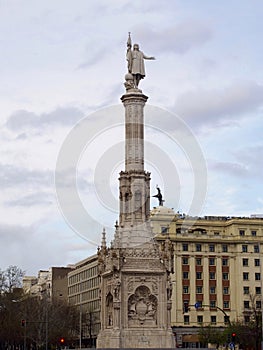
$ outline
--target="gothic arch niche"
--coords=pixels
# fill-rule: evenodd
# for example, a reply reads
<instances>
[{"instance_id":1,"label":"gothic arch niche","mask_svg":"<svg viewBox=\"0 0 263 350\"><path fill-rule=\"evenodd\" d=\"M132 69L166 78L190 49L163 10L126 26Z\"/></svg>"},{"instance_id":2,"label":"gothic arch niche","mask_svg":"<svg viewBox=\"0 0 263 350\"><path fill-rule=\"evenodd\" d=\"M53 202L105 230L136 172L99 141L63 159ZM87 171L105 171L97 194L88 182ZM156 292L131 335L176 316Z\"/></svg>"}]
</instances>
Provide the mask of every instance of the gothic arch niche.
<instances>
[{"instance_id":1,"label":"gothic arch niche","mask_svg":"<svg viewBox=\"0 0 263 350\"><path fill-rule=\"evenodd\" d=\"M156 297L152 294L150 292L149 288L145 286L139 286L135 291L135 293L130 296L128 300L128 324L133 327L136 326L140 327L141 325L148 326L157 326L157 310L158 302Z\"/></svg>"},{"instance_id":2,"label":"gothic arch niche","mask_svg":"<svg viewBox=\"0 0 263 350\"><path fill-rule=\"evenodd\" d=\"M112 327L113 325L113 297L111 293L109 292L106 297L106 327Z\"/></svg>"}]
</instances>

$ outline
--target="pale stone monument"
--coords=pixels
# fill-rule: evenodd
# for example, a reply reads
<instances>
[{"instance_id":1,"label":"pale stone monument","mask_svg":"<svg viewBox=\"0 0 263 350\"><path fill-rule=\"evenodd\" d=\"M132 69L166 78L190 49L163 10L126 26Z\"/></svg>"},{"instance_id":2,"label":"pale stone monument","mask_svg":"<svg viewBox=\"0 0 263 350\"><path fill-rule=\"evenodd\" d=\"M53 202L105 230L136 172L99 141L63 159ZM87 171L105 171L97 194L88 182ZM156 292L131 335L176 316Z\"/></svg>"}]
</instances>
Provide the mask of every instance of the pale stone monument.
<instances>
[{"instance_id":1,"label":"pale stone monument","mask_svg":"<svg viewBox=\"0 0 263 350\"><path fill-rule=\"evenodd\" d=\"M120 172L119 183L119 194L120 206L119 221L116 225L115 237L111 247L107 247L104 232L101 246L98 250L99 267L101 278L101 329L97 341L97 348L103 349L118 348L130 349L145 348L174 348L174 337L172 333L170 322L172 286L170 275L173 270L173 246L169 238L160 245L155 241L150 222L150 174L144 170L144 106L148 98L138 88L139 82L145 75L143 59L154 59L146 56L138 50L138 46L131 51L131 39L129 34L127 48L128 72L125 77L126 93L121 97L125 110L125 170Z\"/></svg>"}]
</instances>

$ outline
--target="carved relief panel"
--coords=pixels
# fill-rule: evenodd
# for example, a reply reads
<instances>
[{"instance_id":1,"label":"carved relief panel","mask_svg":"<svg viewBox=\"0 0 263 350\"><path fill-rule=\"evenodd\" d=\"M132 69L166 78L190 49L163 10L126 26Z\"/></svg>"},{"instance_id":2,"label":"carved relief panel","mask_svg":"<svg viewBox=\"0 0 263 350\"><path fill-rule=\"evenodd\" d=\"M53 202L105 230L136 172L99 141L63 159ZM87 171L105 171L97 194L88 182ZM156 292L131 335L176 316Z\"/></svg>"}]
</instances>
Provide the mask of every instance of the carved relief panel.
<instances>
[{"instance_id":1,"label":"carved relief panel","mask_svg":"<svg viewBox=\"0 0 263 350\"><path fill-rule=\"evenodd\" d=\"M137 287L134 294L130 295L128 302L128 325L132 327L136 326L140 327L141 325L146 326L150 326L152 327L157 325L157 312L158 302L157 297L151 294L150 290L146 285L142 285Z\"/></svg>"}]
</instances>

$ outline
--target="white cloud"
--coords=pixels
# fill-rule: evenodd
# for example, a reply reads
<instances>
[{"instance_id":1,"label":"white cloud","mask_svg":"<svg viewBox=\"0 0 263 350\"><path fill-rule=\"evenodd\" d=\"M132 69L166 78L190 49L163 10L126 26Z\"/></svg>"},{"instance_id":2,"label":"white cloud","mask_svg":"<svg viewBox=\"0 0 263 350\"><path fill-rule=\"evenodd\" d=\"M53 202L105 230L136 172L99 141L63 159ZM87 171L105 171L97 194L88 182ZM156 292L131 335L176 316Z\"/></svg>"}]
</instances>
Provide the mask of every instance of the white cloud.
<instances>
[{"instance_id":1,"label":"white cloud","mask_svg":"<svg viewBox=\"0 0 263 350\"><path fill-rule=\"evenodd\" d=\"M91 129L95 124L100 131L105 127L104 118L108 118L107 126L124 120L124 110L118 98L124 93L123 78L127 68L125 59L127 32L131 30L133 42L138 42L145 54L157 56L155 62L147 62L147 75L141 84L143 91L149 98L147 105L158 103L166 109L173 104L172 109L194 128L194 134L182 135L177 118L145 109L146 123L159 126L168 133L182 137L186 142L198 132L199 142L210 161L208 198L206 208L209 213L229 215L258 212L262 206L259 201L262 185L262 119L260 115L263 101L260 38L262 4L247 5L240 3L237 17L235 6L224 1L219 4L209 1L196 4L179 1L138 0L90 1L85 0L56 2L49 0L42 2L30 0L25 3L5 2L1 3L0 22L1 124L1 145L0 184L1 190L0 251L0 267L15 264L32 271L55 264L71 263L81 259L90 252L88 242L81 239L65 224L56 204L53 176L59 150L70 128L88 113L112 104L120 104L121 116L116 111L109 116L106 109L100 119L91 115ZM89 205L94 206L90 199L90 185L89 162L101 158L94 152L78 175L78 188ZM169 206L175 206L175 198L181 190L189 189L186 170L184 187L173 178L170 184L163 182L163 191ZM147 134L151 142L156 142L163 152L175 160L175 164L182 163L177 151L162 147L162 141ZM89 227L83 223L90 239L97 239L101 231L100 225ZM152 175L152 190L155 190L155 178L166 178L161 173ZM100 141L100 148L107 147L108 142L105 138ZM118 198L118 179L116 174L115 190ZM96 215L100 218L103 214L95 207ZM112 137L123 140L124 133ZM61 185L68 185L66 176ZM39 255L39 246L44 253Z\"/></svg>"},{"instance_id":2,"label":"white cloud","mask_svg":"<svg viewBox=\"0 0 263 350\"><path fill-rule=\"evenodd\" d=\"M230 122L230 124L239 120L248 113L250 114L259 110L259 108L263 106L263 86L253 81L245 81L241 82L236 82L222 89L217 89L215 88L207 90L201 89L197 89L183 93L182 95L178 97L174 108L178 114L182 116L185 121L196 126L198 126L206 124L216 126L225 125Z\"/></svg>"},{"instance_id":3,"label":"white cloud","mask_svg":"<svg viewBox=\"0 0 263 350\"><path fill-rule=\"evenodd\" d=\"M69 107L63 107L65 108L60 107L55 110L48 113L43 113L39 115L35 113L24 110L15 111L15 112L11 114L6 123L6 127L11 130L18 131L30 129L35 128L41 130L42 127L50 127L54 125L74 125L78 121L84 116L83 112L77 108Z\"/></svg>"}]
</instances>

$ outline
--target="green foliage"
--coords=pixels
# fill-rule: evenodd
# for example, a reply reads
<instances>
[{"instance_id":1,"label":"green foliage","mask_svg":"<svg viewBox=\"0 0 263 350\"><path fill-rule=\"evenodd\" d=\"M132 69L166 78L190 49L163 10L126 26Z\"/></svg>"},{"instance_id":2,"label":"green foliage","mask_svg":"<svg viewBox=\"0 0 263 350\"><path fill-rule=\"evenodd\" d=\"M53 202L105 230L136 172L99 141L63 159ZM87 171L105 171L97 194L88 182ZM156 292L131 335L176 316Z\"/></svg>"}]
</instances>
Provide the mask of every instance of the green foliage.
<instances>
[{"instance_id":1,"label":"green foliage","mask_svg":"<svg viewBox=\"0 0 263 350\"><path fill-rule=\"evenodd\" d=\"M204 326L200 328L198 333L201 344L202 343L207 345L209 343L218 345L217 346L217 348L220 344L224 344L224 337L223 333L214 327L210 325L206 326Z\"/></svg>"}]
</instances>

